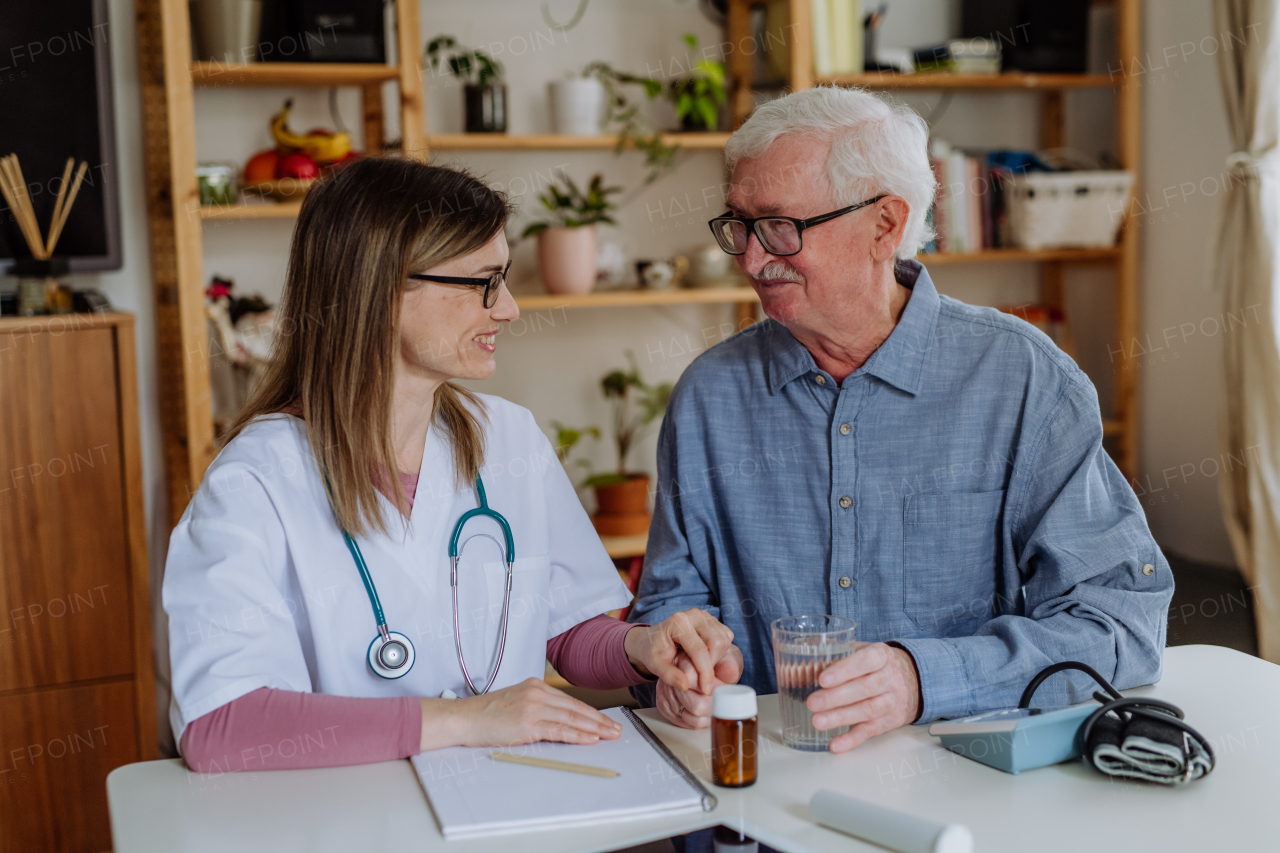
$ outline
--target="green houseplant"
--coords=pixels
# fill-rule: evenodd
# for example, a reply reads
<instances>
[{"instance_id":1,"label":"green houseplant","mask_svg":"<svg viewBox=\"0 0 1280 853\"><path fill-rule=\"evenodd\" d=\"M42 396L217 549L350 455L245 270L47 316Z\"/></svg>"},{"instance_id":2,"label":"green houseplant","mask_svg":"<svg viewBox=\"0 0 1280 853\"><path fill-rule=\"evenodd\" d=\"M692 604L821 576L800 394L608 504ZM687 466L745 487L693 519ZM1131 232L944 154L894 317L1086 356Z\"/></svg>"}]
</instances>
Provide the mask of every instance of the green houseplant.
<instances>
[{"instance_id":1,"label":"green houseplant","mask_svg":"<svg viewBox=\"0 0 1280 853\"><path fill-rule=\"evenodd\" d=\"M622 191L621 187L604 186L603 175L593 175L584 192L566 173L562 186L553 181L538 199L549 215L550 219L530 224L522 233L523 237L537 236L539 270L545 287L551 293L585 293L591 290L596 280L596 224L617 224L610 214L618 207L609 197Z\"/></svg>"},{"instance_id":2,"label":"green houseplant","mask_svg":"<svg viewBox=\"0 0 1280 853\"><path fill-rule=\"evenodd\" d=\"M592 520L598 532L603 535L637 535L647 531L651 517L648 508L649 476L645 473L629 472L625 465L630 451L651 424L665 413L673 388L671 383L648 384L641 376L633 354L627 351L629 370L612 370L601 379L601 389L606 399L612 401L614 412L613 435L617 450L617 469L612 472L597 474L587 479L584 484L595 489L598 510Z\"/></svg>"},{"instance_id":3,"label":"green houseplant","mask_svg":"<svg viewBox=\"0 0 1280 853\"><path fill-rule=\"evenodd\" d=\"M589 436L597 440L601 437L601 431L597 426L577 427L570 427L558 421L552 421L551 425L556 430L556 443L555 450L558 460L569 474L571 465L569 460L573 450L585 437ZM583 458L573 461L572 466L582 468L590 472L591 463Z\"/></svg>"},{"instance_id":4,"label":"green houseplant","mask_svg":"<svg viewBox=\"0 0 1280 853\"><path fill-rule=\"evenodd\" d=\"M465 132L505 132L507 128L506 89L503 79L503 65L481 50L463 47L453 36L441 35L427 43L423 53L435 73L444 65L453 76L464 83Z\"/></svg>"},{"instance_id":5,"label":"green houseplant","mask_svg":"<svg viewBox=\"0 0 1280 853\"><path fill-rule=\"evenodd\" d=\"M723 63L704 58L692 64L692 73L667 82L619 71L605 61L595 61L584 67L583 76L596 79L602 86L606 96L604 125L617 133L616 154L629 145L644 153L649 172L644 183L651 183L665 170L674 168L674 157L680 145L664 142L662 131L654 126L640 111L640 106L627 96L625 86L639 86L649 100L665 95L675 106L682 131L713 131L719 129L719 108L726 102L725 85L725 67ZM699 40L692 34L685 34L682 39L689 48L697 50Z\"/></svg>"},{"instance_id":6,"label":"green houseplant","mask_svg":"<svg viewBox=\"0 0 1280 853\"><path fill-rule=\"evenodd\" d=\"M694 64L691 75L678 78L667 84L666 92L675 105L677 116L681 121L683 131L714 131L719 129L719 108L726 103L725 84L725 68L724 63L704 58ZM684 34L683 41L692 49L697 50L699 40L692 34Z\"/></svg>"}]
</instances>

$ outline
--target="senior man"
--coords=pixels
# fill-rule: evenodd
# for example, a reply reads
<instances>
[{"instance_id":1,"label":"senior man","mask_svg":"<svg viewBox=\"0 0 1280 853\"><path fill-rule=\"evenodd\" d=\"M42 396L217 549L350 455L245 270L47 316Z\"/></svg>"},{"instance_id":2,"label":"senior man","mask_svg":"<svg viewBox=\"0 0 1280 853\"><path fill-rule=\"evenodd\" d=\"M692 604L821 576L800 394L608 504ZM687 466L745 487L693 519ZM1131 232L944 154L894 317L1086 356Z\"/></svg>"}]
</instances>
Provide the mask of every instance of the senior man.
<instances>
[{"instance_id":1,"label":"senior man","mask_svg":"<svg viewBox=\"0 0 1280 853\"><path fill-rule=\"evenodd\" d=\"M728 213L710 223L723 249L734 254L761 299L766 318L698 356L677 383L659 438L657 502L633 621L656 622L688 607L703 607L733 630L735 650L719 659L712 682L741 680L762 693L777 692L769 624L786 614L829 613L854 619L864 646L825 671L808 701L817 729L852 726L830 744L839 753L898 726L1013 706L1037 670L1064 659L1086 662L1123 688L1159 679L1173 577L1145 522L1137 497L1106 453L1096 391L1087 376L1043 334L1020 319L938 295L926 269L912 259L930 235L925 217L936 187L927 157L927 126L915 113L856 90L817 87L761 106L727 144ZM704 691L645 686L636 691L681 726L706 726L711 703ZM1042 705L1085 701L1096 687L1085 676L1065 673L1047 681L1035 698Z\"/></svg>"}]
</instances>

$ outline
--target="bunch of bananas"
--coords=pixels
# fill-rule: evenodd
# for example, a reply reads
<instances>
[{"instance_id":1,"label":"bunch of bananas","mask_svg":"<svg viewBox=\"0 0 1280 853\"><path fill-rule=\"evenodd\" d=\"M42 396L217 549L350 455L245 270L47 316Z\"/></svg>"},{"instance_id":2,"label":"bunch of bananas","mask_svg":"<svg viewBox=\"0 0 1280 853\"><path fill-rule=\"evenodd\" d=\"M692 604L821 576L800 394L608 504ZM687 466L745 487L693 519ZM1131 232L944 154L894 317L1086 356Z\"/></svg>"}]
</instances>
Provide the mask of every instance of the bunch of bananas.
<instances>
[{"instance_id":1,"label":"bunch of bananas","mask_svg":"<svg viewBox=\"0 0 1280 853\"><path fill-rule=\"evenodd\" d=\"M303 152L318 164L330 163L342 159L351 151L349 135L343 132L302 136L294 133L288 128L288 118L292 105L292 99L285 101L284 108L271 119L270 127L273 138L281 149L299 151Z\"/></svg>"}]
</instances>

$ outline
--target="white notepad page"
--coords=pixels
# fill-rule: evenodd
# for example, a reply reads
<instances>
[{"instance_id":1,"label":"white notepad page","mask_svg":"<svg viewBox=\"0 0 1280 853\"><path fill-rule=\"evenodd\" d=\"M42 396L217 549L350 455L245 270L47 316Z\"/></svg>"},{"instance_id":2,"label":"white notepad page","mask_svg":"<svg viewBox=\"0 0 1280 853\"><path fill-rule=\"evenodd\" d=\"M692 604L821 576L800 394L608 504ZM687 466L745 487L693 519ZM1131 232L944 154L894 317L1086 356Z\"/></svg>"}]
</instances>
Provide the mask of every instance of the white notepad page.
<instances>
[{"instance_id":1,"label":"white notepad page","mask_svg":"<svg viewBox=\"0 0 1280 853\"><path fill-rule=\"evenodd\" d=\"M503 748L449 747L412 756L412 761L444 837L450 839L514 833L530 830L581 826L702 810L704 792L694 788L639 732L619 707L601 712L623 726L619 739L598 741L594 746L543 742ZM621 775L608 778L497 761L488 757L495 751L608 768Z\"/></svg>"}]
</instances>

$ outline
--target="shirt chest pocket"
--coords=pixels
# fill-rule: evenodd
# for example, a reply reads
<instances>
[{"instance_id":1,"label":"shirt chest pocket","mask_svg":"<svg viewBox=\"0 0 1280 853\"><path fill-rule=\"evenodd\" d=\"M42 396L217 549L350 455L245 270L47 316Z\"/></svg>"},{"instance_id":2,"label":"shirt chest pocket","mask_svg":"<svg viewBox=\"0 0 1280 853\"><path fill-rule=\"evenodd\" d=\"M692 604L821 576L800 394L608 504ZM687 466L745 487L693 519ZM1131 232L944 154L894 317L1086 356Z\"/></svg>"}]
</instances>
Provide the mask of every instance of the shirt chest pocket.
<instances>
[{"instance_id":1,"label":"shirt chest pocket","mask_svg":"<svg viewBox=\"0 0 1280 853\"><path fill-rule=\"evenodd\" d=\"M908 495L904 500L904 530L902 576L904 613L927 637L969 636L992 616L1001 549L1001 522L1005 491L976 493Z\"/></svg>"},{"instance_id":2,"label":"shirt chest pocket","mask_svg":"<svg viewBox=\"0 0 1280 853\"><path fill-rule=\"evenodd\" d=\"M544 628L548 620L553 592L550 588L550 565L549 554L527 557L517 557L512 567L512 587L509 606L511 623L517 620L532 627L541 622ZM485 562L483 567L486 579L491 612L500 622L501 606L505 595L506 565L498 561ZM495 630L499 622L494 622Z\"/></svg>"}]
</instances>

